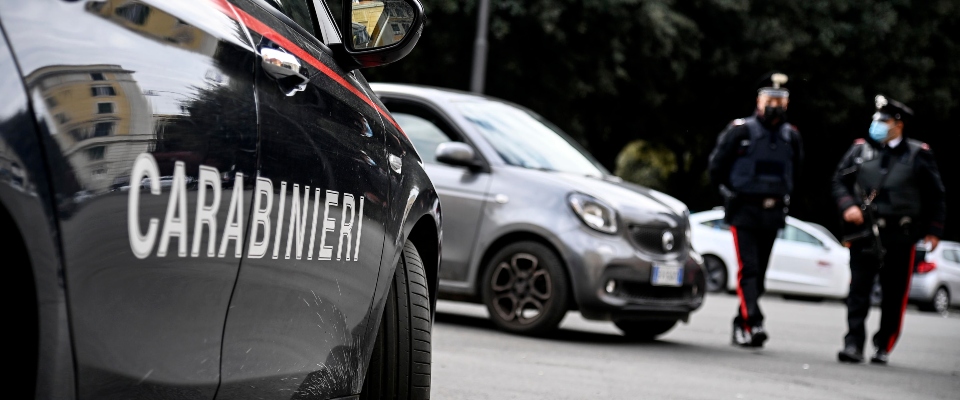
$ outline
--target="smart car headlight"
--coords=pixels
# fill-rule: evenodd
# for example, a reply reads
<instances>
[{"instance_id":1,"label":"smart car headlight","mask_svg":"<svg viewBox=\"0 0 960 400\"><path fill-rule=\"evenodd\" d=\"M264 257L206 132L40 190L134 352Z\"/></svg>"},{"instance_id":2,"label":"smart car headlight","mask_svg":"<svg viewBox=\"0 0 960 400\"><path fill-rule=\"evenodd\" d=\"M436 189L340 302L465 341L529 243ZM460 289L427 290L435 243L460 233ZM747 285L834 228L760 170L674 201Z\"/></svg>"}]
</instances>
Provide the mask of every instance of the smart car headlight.
<instances>
[{"instance_id":1,"label":"smart car headlight","mask_svg":"<svg viewBox=\"0 0 960 400\"><path fill-rule=\"evenodd\" d=\"M593 229L605 233L614 234L618 231L616 213L614 209L598 199L581 193L573 193L569 195L568 199L572 209L587 226Z\"/></svg>"}]
</instances>

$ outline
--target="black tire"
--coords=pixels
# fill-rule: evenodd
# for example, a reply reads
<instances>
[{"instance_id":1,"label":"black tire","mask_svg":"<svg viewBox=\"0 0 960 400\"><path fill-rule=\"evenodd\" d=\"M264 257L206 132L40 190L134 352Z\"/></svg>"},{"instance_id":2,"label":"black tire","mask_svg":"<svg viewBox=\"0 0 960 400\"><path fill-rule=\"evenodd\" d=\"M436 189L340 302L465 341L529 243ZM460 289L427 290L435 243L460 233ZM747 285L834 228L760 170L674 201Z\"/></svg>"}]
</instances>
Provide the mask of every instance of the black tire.
<instances>
[{"instance_id":1,"label":"black tire","mask_svg":"<svg viewBox=\"0 0 960 400\"><path fill-rule=\"evenodd\" d=\"M415 246L409 242L404 247L402 256L397 265L393 280L384 310L370 363L365 377L360 399L372 399L425 400L430 398L431 372L431 307L423 263Z\"/></svg>"},{"instance_id":2,"label":"black tire","mask_svg":"<svg viewBox=\"0 0 960 400\"><path fill-rule=\"evenodd\" d=\"M622 320L615 321L615 325L625 334L623 335L633 340L646 341L650 341L661 335L665 334L677 324L678 320Z\"/></svg>"},{"instance_id":3,"label":"black tire","mask_svg":"<svg viewBox=\"0 0 960 400\"><path fill-rule=\"evenodd\" d=\"M548 247L540 243L529 241L523 241L508 245L497 252L489 261L480 282L482 299L494 323L500 328L509 332L533 335L541 335L555 330L565 315L568 308L569 283L563 265L559 257Z\"/></svg>"},{"instance_id":4,"label":"black tire","mask_svg":"<svg viewBox=\"0 0 960 400\"><path fill-rule=\"evenodd\" d=\"M950 293L945 287L941 286L935 292L933 297L929 303L924 303L919 305L919 308L924 311L929 311L943 314L949 312L950 302Z\"/></svg>"},{"instance_id":5,"label":"black tire","mask_svg":"<svg viewBox=\"0 0 960 400\"><path fill-rule=\"evenodd\" d=\"M719 257L709 255L704 257L704 264L706 271L706 288L707 292L712 293L726 291L728 286L729 281L727 267Z\"/></svg>"}]
</instances>

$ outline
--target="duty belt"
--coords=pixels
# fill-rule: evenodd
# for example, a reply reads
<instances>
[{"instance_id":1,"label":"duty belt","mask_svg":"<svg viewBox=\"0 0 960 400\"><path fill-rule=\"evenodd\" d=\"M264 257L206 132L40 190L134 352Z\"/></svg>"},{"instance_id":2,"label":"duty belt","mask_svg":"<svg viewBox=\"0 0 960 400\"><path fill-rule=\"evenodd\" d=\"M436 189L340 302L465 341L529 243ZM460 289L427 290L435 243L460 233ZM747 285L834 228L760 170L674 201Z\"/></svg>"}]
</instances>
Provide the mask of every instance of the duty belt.
<instances>
[{"instance_id":1,"label":"duty belt","mask_svg":"<svg viewBox=\"0 0 960 400\"><path fill-rule=\"evenodd\" d=\"M757 205L765 209L771 209L780 206L785 205L785 202L783 198L772 197L758 196L742 196L742 202L749 204Z\"/></svg>"}]
</instances>

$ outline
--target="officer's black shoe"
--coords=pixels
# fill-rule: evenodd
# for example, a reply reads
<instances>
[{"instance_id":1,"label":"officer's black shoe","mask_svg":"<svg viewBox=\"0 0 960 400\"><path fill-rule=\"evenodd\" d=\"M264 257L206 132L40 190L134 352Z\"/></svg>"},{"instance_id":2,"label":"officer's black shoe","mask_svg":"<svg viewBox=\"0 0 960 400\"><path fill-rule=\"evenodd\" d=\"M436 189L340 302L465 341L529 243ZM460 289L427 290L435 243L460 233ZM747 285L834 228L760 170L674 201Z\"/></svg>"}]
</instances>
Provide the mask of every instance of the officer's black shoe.
<instances>
[{"instance_id":1,"label":"officer's black shoe","mask_svg":"<svg viewBox=\"0 0 960 400\"><path fill-rule=\"evenodd\" d=\"M871 364L875 364L886 365L889 360L889 353L885 351L878 349L870 359Z\"/></svg>"},{"instance_id":2,"label":"officer's black shoe","mask_svg":"<svg viewBox=\"0 0 960 400\"><path fill-rule=\"evenodd\" d=\"M859 363L863 362L864 358L861 350L854 345L850 344L851 345L846 345L844 349L838 353L838 361L846 363Z\"/></svg>"},{"instance_id":3,"label":"officer's black shoe","mask_svg":"<svg viewBox=\"0 0 960 400\"><path fill-rule=\"evenodd\" d=\"M763 347L765 341L768 340L768 336L763 326L759 325L750 329L751 339L750 343L750 347L754 347L758 348Z\"/></svg>"},{"instance_id":4,"label":"officer's black shoe","mask_svg":"<svg viewBox=\"0 0 960 400\"><path fill-rule=\"evenodd\" d=\"M752 341L752 337L750 332L746 330L742 325L734 323L733 327L732 340L732 344L737 346L746 347L751 345Z\"/></svg>"}]
</instances>

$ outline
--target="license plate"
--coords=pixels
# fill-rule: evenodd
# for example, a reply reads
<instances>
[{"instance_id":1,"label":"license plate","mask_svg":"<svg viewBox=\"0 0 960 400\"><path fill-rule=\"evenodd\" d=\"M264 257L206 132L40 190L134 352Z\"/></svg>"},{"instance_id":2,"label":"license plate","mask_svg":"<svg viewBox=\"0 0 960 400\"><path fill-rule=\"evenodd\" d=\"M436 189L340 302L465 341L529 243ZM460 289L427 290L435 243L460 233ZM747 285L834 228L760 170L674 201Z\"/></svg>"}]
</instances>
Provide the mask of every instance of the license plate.
<instances>
[{"instance_id":1,"label":"license plate","mask_svg":"<svg viewBox=\"0 0 960 400\"><path fill-rule=\"evenodd\" d=\"M678 265L653 265L651 280L652 285L661 286L681 286L683 282L683 267Z\"/></svg>"}]
</instances>

